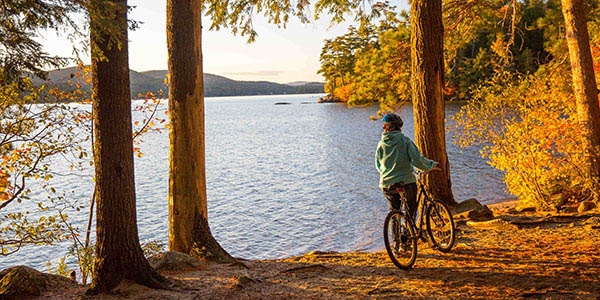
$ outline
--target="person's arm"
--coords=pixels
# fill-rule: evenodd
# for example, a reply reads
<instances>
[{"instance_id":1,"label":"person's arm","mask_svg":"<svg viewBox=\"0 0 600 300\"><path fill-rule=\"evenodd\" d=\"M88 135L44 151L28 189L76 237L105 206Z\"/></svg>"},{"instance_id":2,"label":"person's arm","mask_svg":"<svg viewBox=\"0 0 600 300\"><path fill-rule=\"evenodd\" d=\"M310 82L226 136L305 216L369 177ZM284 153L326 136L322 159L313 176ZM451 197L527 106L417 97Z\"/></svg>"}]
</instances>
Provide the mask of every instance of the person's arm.
<instances>
[{"instance_id":1,"label":"person's arm","mask_svg":"<svg viewBox=\"0 0 600 300\"><path fill-rule=\"evenodd\" d=\"M378 172L381 173L381 165L380 161L381 155L381 148L378 143L375 158L375 166Z\"/></svg>"},{"instance_id":2,"label":"person's arm","mask_svg":"<svg viewBox=\"0 0 600 300\"><path fill-rule=\"evenodd\" d=\"M426 171L433 170L431 169L439 168L438 163L423 156L417 146L410 139L407 148L408 146L408 153L410 158L413 165L419 169Z\"/></svg>"}]
</instances>

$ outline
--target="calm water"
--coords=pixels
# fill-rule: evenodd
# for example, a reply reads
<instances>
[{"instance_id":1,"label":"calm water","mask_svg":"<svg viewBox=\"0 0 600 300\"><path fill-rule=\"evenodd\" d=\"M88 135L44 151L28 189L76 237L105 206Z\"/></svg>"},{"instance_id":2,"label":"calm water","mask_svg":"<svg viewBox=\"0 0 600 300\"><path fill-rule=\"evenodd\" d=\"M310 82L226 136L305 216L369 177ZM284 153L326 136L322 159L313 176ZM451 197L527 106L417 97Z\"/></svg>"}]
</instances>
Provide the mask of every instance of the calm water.
<instances>
[{"instance_id":1,"label":"calm water","mask_svg":"<svg viewBox=\"0 0 600 300\"><path fill-rule=\"evenodd\" d=\"M313 250L352 251L360 250L376 251L384 248L380 229L387 210L387 205L378 187L378 174L374 167L374 150L381 133L381 122L368 120L377 111L377 107L349 109L340 104L317 104L318 95L292 95L284 96L206 98L206 150L209 221L213 234L223 247L234 256L250 259L279 258L302 254ZM142 148L144 156L135 160L138 224L141 241L167 241L168 145L168 133L151 133L144 137ZM485 203L493 203L508 198L500 174L485 163L476 149L461 150L452 145L448 136L448 153L450 157L453 189L457 202L474 197ZM66 197L79 205L86 205L92 193L92 169L73 175L64 161L57 159L56 164L62 176L56 177L55 186L67 192ZM48 259L53 263L66 254L68 242L52 247L25 248L17 254L2 258L0 269L19 264L24 264L43 270ZM87 221L87 207L81 211L67 210L71 222L83 229ZM408 107L400 112L405 121L404 132L412 137L412 109ZM455 113L460 106L450 103L447 107L447 116ZM33 193L34 198L46 197L41 193ZM289 105L275 105L284 101Z\"/></svg>"}]
</instances>

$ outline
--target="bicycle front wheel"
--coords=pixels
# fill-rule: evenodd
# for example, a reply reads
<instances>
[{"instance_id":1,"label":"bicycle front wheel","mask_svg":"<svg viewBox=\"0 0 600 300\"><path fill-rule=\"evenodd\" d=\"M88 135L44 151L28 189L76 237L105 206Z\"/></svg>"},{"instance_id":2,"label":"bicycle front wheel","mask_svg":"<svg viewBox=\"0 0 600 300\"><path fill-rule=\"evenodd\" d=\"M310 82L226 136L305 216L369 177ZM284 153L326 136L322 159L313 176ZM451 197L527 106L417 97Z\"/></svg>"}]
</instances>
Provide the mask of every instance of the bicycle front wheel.
<instances>
[{"instance_id":1,"label":"bicycle front wheel","mask_svg":"<svg viewBox=\"0 0 600 300\"><path fill-rule=\"evenodd\" d=\"M455 228L453 218L449 208L445 204L438 200L430 202L425 215L426 219L426 230L431 241L437 249L443 252L449 252L452 248L455 242Z\"/></svg>"},{"instance_id":2,"label":"bicycle front wheel","mask_svg":"<svg viewBox=\"0 0 600 300\"><path fill-rule=\"evenodd\" d=\"M384 241L387 252L392 262L399 268L407 270L411 268L415 262L417 254L417 238L414 229L413 221L406 217L400 210L392 210L386 217L384 224Z\"/></svg>"}]
</instances>

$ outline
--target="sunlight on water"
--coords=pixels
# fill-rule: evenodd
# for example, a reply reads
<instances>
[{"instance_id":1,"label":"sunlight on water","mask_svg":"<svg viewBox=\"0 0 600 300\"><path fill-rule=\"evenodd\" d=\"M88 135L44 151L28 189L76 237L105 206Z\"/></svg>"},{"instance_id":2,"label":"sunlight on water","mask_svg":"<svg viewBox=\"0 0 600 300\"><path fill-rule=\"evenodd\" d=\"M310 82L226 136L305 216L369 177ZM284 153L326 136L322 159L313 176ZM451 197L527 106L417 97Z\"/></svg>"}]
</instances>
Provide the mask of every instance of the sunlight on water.
<instances>
[{"instance_id":1,"label":"sunlight on water","mask_svg":"<svg viewBox=\"0 0 600 300\"><path fill-rule=\"evenodd\" d=\"M374 152L381 133L381 122L368 120L377 111L377 107L349 109L340 104L317 104L318 95L291 95L285 96L206 98L206 152L209 219L212 233L224 248L234 256L250 259L278 258L302 254L314 250L351 251L359 250L372 251L383 249L381 228L387 209L387 205L378 187L378 175L374 167ZM141 242L157 240L165 244L168 236L167 222L168 164L168 133L149 133L141 146L144 156L135 160L138 225ZM476 149L458 149L448 140L448 153L450 157L453 189L457 201L475 197L484 203L494 203L508 198L500 174L485 163ZM55 263L66 254L69 242L54 247L26 248L17 254L2 259L0 269L21 263L46 271L45 264L48 259ZM92 169L80 174L62 177L55 187L68 191L69 199L77 200L80 205L87 205L92 193ZM68 218L83 231L87 220L87 207L79 212L71 211ZM400 113L405 121L404 131L412 138L412 109L408 107ZM458 110L458 105L448 104L447 115L452 114ZM62 173L69 173L68 167L58 161ZM44 198L44 193L36 193L33 197ZM285 101L290 105L274 105Z\"/></svg>"}]
</instances>

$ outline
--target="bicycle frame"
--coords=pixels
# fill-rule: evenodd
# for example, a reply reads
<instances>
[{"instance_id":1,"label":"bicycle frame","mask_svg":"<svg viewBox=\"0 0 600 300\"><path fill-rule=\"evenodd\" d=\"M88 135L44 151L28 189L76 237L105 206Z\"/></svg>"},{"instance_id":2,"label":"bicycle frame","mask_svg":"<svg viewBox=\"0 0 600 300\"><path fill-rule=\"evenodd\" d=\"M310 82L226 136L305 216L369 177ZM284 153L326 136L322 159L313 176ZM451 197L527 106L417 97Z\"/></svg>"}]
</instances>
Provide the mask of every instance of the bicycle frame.
<instances>
[{"instance_id":1,"label":"bicycle frame","mask_svg":"<svg viewBox=\"0 0 600 300\"><path fill-rule=\"evenodd\" d=\"M429 196L425 189L424 183L422 182L420 177L423 173L419 172L417 175L417 194L416 198L417 204L417 208L416 210L417 216L412 216L408 209L408 205L406 195L404 191L404 185L397 186L397 191L399 192L401 200L401 210L412 220L415 227L415 231L418 237L425 239L422 233L423 232L424 220L423 216L431 202L433 201Z\"/></svg>"}]
</instances>

